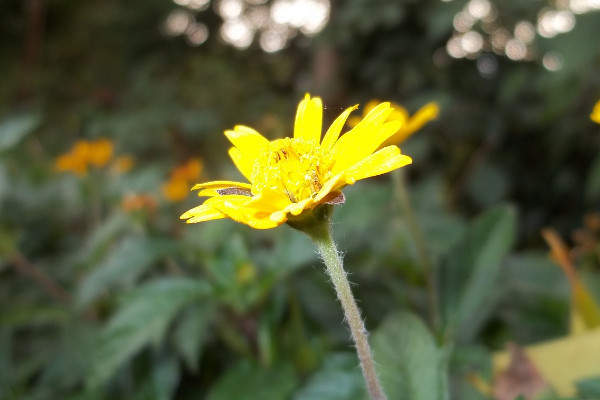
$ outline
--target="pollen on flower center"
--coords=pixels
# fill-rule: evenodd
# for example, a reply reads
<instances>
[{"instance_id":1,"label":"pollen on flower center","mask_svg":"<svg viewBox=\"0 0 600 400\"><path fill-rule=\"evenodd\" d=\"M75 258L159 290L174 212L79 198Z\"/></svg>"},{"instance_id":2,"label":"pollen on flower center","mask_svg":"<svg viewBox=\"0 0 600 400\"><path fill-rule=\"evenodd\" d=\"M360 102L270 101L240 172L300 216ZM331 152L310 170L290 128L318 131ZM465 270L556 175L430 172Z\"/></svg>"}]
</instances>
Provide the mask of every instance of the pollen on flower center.
<instances>
[{"instance_id":1,"label":"pollen on flower center","mask_svg":"<svg viewBox=\"0 0 600 400\"><path fill-rule=\"evenodd\" d=\"M298 202L311 197L318 193L331 174L329 170L329 158L324 150L316 143L296 138L285 138L272 141L263 151L261 155L255 162L253 167L252 180L255 191L259 192L267 188L273 190L279 191L287 195L292 202Z\"/></svg>"}]
</instances>

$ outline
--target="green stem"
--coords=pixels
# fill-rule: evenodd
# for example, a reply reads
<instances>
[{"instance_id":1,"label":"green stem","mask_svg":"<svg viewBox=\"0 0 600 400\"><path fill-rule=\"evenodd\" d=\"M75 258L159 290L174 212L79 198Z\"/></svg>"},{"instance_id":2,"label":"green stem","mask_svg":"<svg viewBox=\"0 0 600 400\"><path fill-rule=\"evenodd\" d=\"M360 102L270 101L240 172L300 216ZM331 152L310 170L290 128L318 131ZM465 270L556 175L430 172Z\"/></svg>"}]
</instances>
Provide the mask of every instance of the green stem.
<instances>
[{"instance_id":1,"label":"green stem","mask_svg":"<svg viewBox=\"0 0 600 400\"><path fill-rule=\"evenodd\" d=\"M400 203L407 221L408 227L415 243L420 263L425 279L425 284L427 290L431 324L434 330L438 330L440 322L437 293L435 285L435 272L428 256L425 240L415 216L410 200L404 177L404 173L401 169L392 172L392 176L395 190L395 195Z\"/></svg>"},{"instance_id":2,"label":"green stem","mask_svg":"<svg viewBox=\"0 0 600 400\"><path fill-rule=\"evenodd\" d=\"M305 230L311 237L314 241L323 260L343 308L345 316L351 331L352 338L355 343L362 370L366 383L369 394L373 400L387 400L377 377L371 352L367 338L367 332L360 314L360 311L352 294L350 285L342 265L342 261L337 250L331 235L330 225L328 221L323 221L323 223L309 230Z\"/></svg>"}]
</instances>

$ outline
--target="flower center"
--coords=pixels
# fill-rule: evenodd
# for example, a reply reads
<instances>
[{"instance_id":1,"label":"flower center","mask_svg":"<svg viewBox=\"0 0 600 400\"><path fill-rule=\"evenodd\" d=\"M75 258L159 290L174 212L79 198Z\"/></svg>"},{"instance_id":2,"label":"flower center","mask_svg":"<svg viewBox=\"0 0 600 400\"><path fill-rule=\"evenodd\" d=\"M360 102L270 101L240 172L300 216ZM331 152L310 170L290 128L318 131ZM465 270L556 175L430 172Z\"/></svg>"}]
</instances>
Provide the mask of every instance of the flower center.
<instances>
[{"instance_id":1,"label":"flower center","mask_svg":"<svg viewBox=\"0 0 600 400\"><path fill-rule=\"evenodd\" d=\"M329 158L326 153L319 145L302 139L290 138L272 140L255 162L253 169L252 178L254 189L259 192L267 188L285 193L292 202L298 202L311 197L317 194L331 174L329 170Z\"/></svg>"}]
</instances>

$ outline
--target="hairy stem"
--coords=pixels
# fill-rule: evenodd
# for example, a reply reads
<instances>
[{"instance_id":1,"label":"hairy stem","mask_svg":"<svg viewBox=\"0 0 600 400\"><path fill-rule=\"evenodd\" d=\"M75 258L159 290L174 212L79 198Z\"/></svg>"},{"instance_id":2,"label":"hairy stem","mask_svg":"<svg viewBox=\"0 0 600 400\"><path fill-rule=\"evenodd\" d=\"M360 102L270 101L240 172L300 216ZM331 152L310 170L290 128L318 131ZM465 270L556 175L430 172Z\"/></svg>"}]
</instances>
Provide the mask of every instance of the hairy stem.
<instances>
[{"instance_id":1,"label":"hairy stem","mask_svg":"<svg viewBox=\"0 0 600 400\"><path fill-rule=\"evenodd\" d=\"M367 332L360 314L360 311L352 294L350 285L342 265L342 261L339 255L332 237L328 221L324 221L319 227L321 229L314 229L308 232L315 243L323 260L343 308L345 316L351 331L352 338L355 343L362 370L371 399L376 400L385 400L386 398L379 381L375 369L373 359L367 338Z\"/></svg>"}]
</instances>

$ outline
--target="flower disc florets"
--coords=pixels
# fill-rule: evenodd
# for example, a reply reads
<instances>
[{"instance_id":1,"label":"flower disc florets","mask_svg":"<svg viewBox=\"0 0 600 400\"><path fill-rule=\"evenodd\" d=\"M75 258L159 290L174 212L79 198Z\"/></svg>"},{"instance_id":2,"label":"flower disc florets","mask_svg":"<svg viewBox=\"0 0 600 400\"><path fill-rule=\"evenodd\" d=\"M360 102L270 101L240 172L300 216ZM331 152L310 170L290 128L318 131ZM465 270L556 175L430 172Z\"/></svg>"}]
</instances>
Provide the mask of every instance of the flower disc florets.
<instances>
[{"instance_id":1,"label":"flower disc florets","mask_svg":"<svg viewBox=\"0 0 600 400\"><path fill-rule=\"evenodd\" d=\"M411 163L411 158L402 154L397 146L392 145L381 148L382 144L401 127L401 121L386 121L392 110L389 103L382 103L375 107L352 129L342 134L347 118L357 106L348 108L336 119L322 137L322 103L320 98L307 95L298 106L293 137L270 141L252 128L240 125L224 133L234 146L228 151L236 166L249 182L216 181L199 184L193 187L199 191L198 196L209 197L204 203L184 213L181 217L189 223L193 223L223 218L229 218L258 229L272 228L287 222L296 226L312 219L326 217L332 205L343 203L344 197L341 190L359 180L386 173Z\"/></svg>"},{"instance_id":2,"label":"flower disc florets","mask_svg":"<svg viewBox=\"0 0 600 400\"><path fill-rule=\"evenodd\" d=\"M320 191L324 184L331 176L329 168L329 158L324 150L314 142L293 138L285 138L272 141L255 161L251 178L253 185L252 193L257 194L267 189L284 193L292 203L296 203L314 196Z\"/></svg>"}]
</instances>

